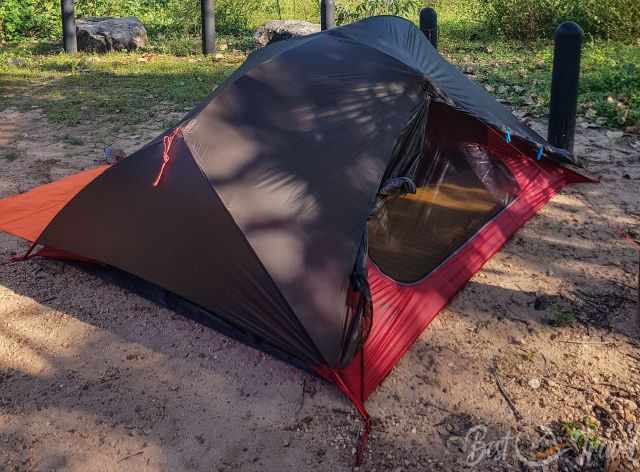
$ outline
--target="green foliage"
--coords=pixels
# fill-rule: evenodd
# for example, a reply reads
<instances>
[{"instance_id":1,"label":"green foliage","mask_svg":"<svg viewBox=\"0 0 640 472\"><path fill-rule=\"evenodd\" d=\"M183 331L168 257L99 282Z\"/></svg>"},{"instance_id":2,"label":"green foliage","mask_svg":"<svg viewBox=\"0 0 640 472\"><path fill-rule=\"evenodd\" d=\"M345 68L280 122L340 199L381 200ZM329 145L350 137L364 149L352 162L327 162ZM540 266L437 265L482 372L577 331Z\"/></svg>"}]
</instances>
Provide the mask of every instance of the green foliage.
<instances>
[{"instance_id":1,"label":"green foliage","mask_svg":"<svg viewBox=\"0 0 640 472\"><path fill-rule=\"evenodd\" d=\"M596 451L604 446L603 442L596 433L599 426L598 422L592 418L586 417L581 421L567 421L561 423L561 434L576 446L578 450L589 449L587 450Z\"/></svg>"},{"instance_id":2,"label":"green foliage","mask_svg":"<svg viewBox=\"0 0 640 472\"><path fill-rule=\"evenodd\" d=\"M143 22L152 36L159 34L170 35L180 35L200 32L200 0L74 0L76 17L89 16L136 16ZM14 41L28 38L49 39L59 38L61 34L60 0L0 0L0 41ZM250 29L255 15L263 6L261 0L216 0L216 28L219 33L236 33Z\"/></svg>"},{"instance_id":3,"label":"green foliage","mask_svg":"<svg viewBox=\"0 0 640 472\"><path fill-rule=\"evenodd\" d=\"M551 313L548 321L551 326L558 327L568 326L572 324L576 321L576 315L571 311L564 309L557 305L551 306Z\"/></svg>"},{"instance_id":4,"label":"green foliage","mask_svg":"<svg viewBox=\"0 0 640 472\"><path fill-rule=\"evenodd\" d=\"M640 37L640 2L636 0L475 0L478 16L490 31L502 34L510 38L530 40L551 36L556 26L564 21L571 20L580 24L589 36L611 39L627 40Z\"/></svg>"},{"instance_id":5,"label":"green foliage","mask_svg":"<svg viewBox=\"0 0 640 472\"><path fill-rule=\"evenodd\" d=\"M358 20L364 18L377 15L393 15L413 18L424 4L423 0L343 0L336 3L336 21L338 25L347 24Z\"/></svg>"},{"instance_id":6,"label":"green foliage","mask_svg":"<svg viewBox=\"0 0 640 472\"><path fill-rule=\"evenodd\" d=\"M32 37L47 38L60 33L61 28L60 23L60 2L55 0L2 0L0 3L0 41L18 40L25 37Z\"/></svg>"},{"instance_id":7,"label":"green foliage","mask_svg":"<svg viewBox=\"0 0 640 472\"><path fill-rule=\"evenodd\" d=\"M318 23L320 16L320 0L264 0L260 3L260 7L256 9L255 15L253 18L255 24L259 24L272 19L300 19Z\"/></svg>"},{"instance_id":8,"label":"green foliage","mask_svg":"<svg viewBox=\"0 0 640 472\"><path fill-rule=\"evenodd\" d=\"M215 0L215 19L217 32L225 34L235 34L250 29L253 15L260 8L261 0ZM200 14L200 0L167 0L166 11L166 18L159 29L165 34L180 33L190 34L199 33L201 25Z\"/></svg>"}]
</instances>

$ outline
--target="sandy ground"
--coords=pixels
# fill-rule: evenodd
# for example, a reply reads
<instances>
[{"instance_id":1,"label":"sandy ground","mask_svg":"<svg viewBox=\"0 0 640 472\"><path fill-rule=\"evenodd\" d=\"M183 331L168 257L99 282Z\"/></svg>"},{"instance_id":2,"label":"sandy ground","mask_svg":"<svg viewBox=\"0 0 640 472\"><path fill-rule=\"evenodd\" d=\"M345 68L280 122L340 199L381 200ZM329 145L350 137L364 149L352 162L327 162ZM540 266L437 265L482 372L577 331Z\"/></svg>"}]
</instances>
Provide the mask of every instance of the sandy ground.
<instances>
[{"instance_id":1,"label":"sandy ground","mask_svg":"<svg viewBox=\"0 0 640 472\"><path fill-rule=\"evenodd\" d=\"M637 290L638 253L616 233L618 228L638 229L640 210L640 136L621 136L581 122L576 150L589 169L603 178L601 184L573 186L556 197L504 247L437 318L367 404L375 423L361 470L529 470L518 461L518 451L530 458L546 427L589 416L595 420L597 437L618 445L630 457L639 446L640 349L638 345ZM0 266L0 470L139 471L255 471L350 470L361 425L352 407L334 387L64 263L37 259ZM50 126L37 108L26 113L10 109L0 113L0 197L16 193L103 162L103 148L111 144L130 152L162 130L149 128L129 129L109 138L108 131ZM25 243L4 234L0 238L0 263L25 250ZM625 458L608 470L640 470L640 463ZM546 470L571 470L573 462L552 461ZM496 378L514 405L518 419L499 390Z\"/></svg>"}]
</instances>

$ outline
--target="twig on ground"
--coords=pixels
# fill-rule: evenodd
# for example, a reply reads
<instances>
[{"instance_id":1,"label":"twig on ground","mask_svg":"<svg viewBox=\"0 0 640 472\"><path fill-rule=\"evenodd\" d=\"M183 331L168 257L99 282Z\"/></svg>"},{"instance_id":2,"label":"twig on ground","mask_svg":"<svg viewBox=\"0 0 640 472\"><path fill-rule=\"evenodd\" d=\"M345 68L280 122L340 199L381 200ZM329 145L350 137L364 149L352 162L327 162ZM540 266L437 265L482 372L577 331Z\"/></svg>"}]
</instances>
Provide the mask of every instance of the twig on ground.
<instances>
[{"instance_id":1,"label":"twig on ground","mask_svg":"<svg viewBox=\"0 0 640 472\"><path fill-rule=\"evenodd\" d=\"M504 318L514 322L517 322L522 323L528 326L530 325L530 321L525 319L521 319L521 318L504 315L502 315Z\"/></svg>"},{"instance_id":2,"label":"twig on ground","mask_svg":"<svg viewBox=\"0 0 640 472\"><path fill-rule=\"evenodd\" d=\"M606 345L615 344L615 341L592 341L564 340L558 340L558 342L566 343L571 344L576 344L595 345Z\"/></svg>"},{"instance_id":3,"label":"twig on ground","mask_svg":"<svg viewBox=\"0 0 640 472\"><path fill-rule=\"evenodd\" d=\"M118 460L117 463L120 463L126 460L135 456L143 454L143 452L145 451L141 450L140 451L130 454Z\"/></svg>"},{"instance_id":4,"label":"twig on ground","mask_svg":"<svg viewBox=\"0 0 640 472\"><path fill-rule=\"evenodd\" d=\"M515 417L520 422L523 418L517 409L514 403L509 396L504 387L499 377L497 367L494 361L494 366L490 367L490 371L494 377L497 386L500 392L512 411Z\"/></svg>"},{"instance_id":5,"label":"twig on ground","mask_svg":"<svg viewBox=\"0 0 640 472\"><path fill-rule=\"evenodd\" d=\"M625 355L633 359L638 362L640 362L640 356L634 355L635 354L625 353ZM636 346L635 346L633 347L638 347Z\"/></svg>"},{"instance_id":6,"label":"twig on ground","mask_svg":"<svg viewBox=\"0 0 640 472\"><path fill-rule=\"evenodd\" d=\"M434 403L427 400L423 401L424 405L430 406L435 409L454 415L455 413L448 409L438 405Z\"/></svg>"}]
</instances>

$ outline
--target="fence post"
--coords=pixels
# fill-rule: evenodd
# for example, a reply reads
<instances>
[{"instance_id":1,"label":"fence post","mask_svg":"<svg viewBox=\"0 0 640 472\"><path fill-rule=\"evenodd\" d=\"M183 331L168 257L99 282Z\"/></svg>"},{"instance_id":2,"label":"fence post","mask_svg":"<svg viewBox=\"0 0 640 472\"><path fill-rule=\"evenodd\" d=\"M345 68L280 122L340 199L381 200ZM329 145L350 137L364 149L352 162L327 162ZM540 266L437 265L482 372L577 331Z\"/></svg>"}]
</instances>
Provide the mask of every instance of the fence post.
<instances>
[{"instance_id":1,"label":"fence post","mask_svg":"<svg viewBox=\"0 0 640 472\"><path fill-rule=\"evenodd\" d=\"M573 152L576 121L578 91L580 70L581 54L584 33L581 27L573 22L564 22L556 28L555 36L554 59L552 77L548 135L548 141L555 146Z\"/></svg>"},{"instance_id":2,"label":"fence post","mask_svg":"<svg viewBox=\"0 0 640 472\"><path fill-rule=\"evenodd\" d=\"M424 34L431 43L436 50L438 46L438 36L437 13L433 8L423 8L420 12L420 28Z\"/></svg>"},{"instance_id":3,"label":"fence post","mask_svg":"<svg viewBox=\"0 0 640 472\"><path fill-rule=\"evenodd\" d=\"M76 26L73 0L61 0L62 25L64 49L66 53L77 53L77 47Z\"/></svg>"},{"instance_id":4,"label":"fence post","mask_svg":"<svg viewBox=\"0 0 640 472\"><path fill-rule=\"evenodd\" d=\"M334 0L321 0L321 30L325 30L336 27L335 16L335 7Z\"/></svg>"},{"instance_id":5,"label":"fence post","mask_svg":"<svg viewBox=\"0 0 640 472\"><path fill-rule=\"evenodd\" d=\"M214 0L201 0L201 10L202 32L202 50L204 55L215 54L216 39Z\"/></svg>"}]
</instances>

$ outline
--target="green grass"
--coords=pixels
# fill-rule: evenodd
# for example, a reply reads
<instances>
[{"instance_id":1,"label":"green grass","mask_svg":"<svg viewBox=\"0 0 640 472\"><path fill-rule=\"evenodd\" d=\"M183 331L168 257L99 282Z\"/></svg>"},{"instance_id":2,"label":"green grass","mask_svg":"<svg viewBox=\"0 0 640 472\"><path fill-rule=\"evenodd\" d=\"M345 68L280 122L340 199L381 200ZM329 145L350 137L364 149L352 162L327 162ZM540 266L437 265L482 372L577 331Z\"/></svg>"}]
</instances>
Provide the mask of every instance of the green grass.
<instances>
[{"instance_id":1,"label":"green grass","mask_svg":"<svg viewBox=\"0 0 640 472\"><path fill-rule=\"evenodd\" d=\"M214 59L196 54L184 56L149 51L131 54L119 53L104 55L87 54L65 55L56 50L30 44L21 44L6 49L0 55L0 108L15 107L22 109L41 107L52 122L73 125L84 123L121 127L142 123L151 120L165 120L170 113L187 111L206 96L240 65L246 55L238 51L226 50L222 58Z\"/></svg>"},{"instance_id":2,"label":"green grass","mask_svg":"<svg viewBox=\"0 0 640 472\"><path fill-rule=\"evenodd\" d=\"M600 424L591 417L586 417L581 421L565 421L561 423L561 433L564 438L574 443L578 450L584 450L585 446L589 450L596 451L604 446L604 441L596 434Z\"/></svg>"},{"instance_id":3,"label":"green grass","mask_svg":"<svg viewBox=\"0 0 640 472\"><path fill-rule=\"evenodd\" d=\"M553 43L550 39L533 42L519 42L496 37L483 30L481 24L471 16L473 12L457 9L439 9L440 35L440 51L454 63L471 73L471 77L486 85L489 91L507 104L525 109L535 116L543 115L548 112L553 58ZM586 42L583 49L578 107L579 114L599 124L619 128L640 126L640 41L626 43L600 40Z\"/></svg>"},{"instance_id":4,"label":"green grass","mask_svg":"<svg viewBox=\"0 0 640 472\"><path fill-rule=\"evenodd\" d=\"M552 326L558 327L571 326L577 319L576 314L569 310L563 308L558 305L553 305L550 310L550 314L546 321Z\"/></svg>"},{"instance_id":5,"label":"green grass","mask_svg":"<svg viewBox=\"0 0 640 472\"><path fill-rule=\"evenodd\" d=\"M128 125L151 120L163 120L168 112L183 112L191 108L227 77L244 60L246 53L252 46L251 34L246 33L220 39L227 47L221 59L204 58L199 54L200 42L195 36L153 37L145 50L136 53L100 55L84 54L69 56L61 54L59 45L44 43L23 43L4 46L0 53L0 109L10 106L29 108L35 106L41 107L52 121L71 125L83 122ZM491 37L465 11L443 10L440 14L440 50L447 57L504 102L540 117L547 112L549 99L553 48L551 41L522 43ZM640 44L626 44L601 41L587 43L584 48L579 107L580 114L599 124L620 128L640 127ZM290 17L292 13L285 9L283 16Z\"/></svg>"},{"instance_id":6,"label":"green grass","mask_svg":"<svg viewBox=\"0 0 640 472\"><path fill-rule=\"evenodd\" d=\"M548 41L526 44L509 41L456 40L444 39L440 50L453 62L472 74L473 78L485 84L490 92L508 104L525 109L538 116L548 112L553 55L553 44ZM600 124L615 127L631 127L640 125L640 46L601 41L586 44L583 52L578 113Z\"/></svg>"}]
</instances>

